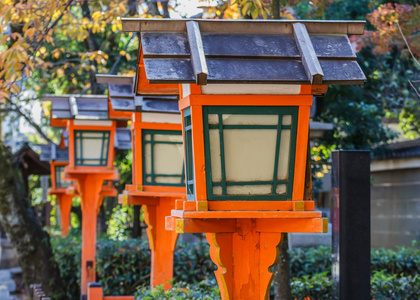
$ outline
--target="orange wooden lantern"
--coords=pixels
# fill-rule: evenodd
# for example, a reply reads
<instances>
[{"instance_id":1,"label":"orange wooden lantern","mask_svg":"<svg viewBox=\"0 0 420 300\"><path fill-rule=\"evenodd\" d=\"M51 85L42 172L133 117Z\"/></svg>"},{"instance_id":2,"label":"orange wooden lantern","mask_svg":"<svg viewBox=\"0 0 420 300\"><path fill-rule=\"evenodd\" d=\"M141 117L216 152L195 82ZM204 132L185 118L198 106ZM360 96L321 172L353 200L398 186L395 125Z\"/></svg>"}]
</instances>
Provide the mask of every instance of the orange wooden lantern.
<instances>
[{"instance_id":1,"label":"orange wooden lantern","mask_svg":"<svg viewBox=\"0 0 420 300\"><path fill-rule=\"evenodd\" d=\"M51 173L51 187L49 191L49 195L55 195L59 206L60 214L61 235L64 237L68 235L70 224L70 213L72 204L72 200L76 193L74 192L75 186L74 182L64 180L64 169L68 164L68 149L65 148L64 143L62 143L58 146L54 144L41 145L41 152L40 159L44 161L50 161Z\"/></svg>"},{"instance_id":2,"label":"orange wooden lantern","mask_svg":"<svg viewBox=\"0 0 420 300\"><path fill-rule=\"evenodd\" d=\"M88 282L95 282L95 271L96 237L97 215L104 196L116 196L116 191L112 185L112 181L118 179L118 172L113 165L115 153L115 141L118 141L117 134L117 122L125 127L127 123L122 120L120 115L111 120L108 108L108 100L106 96L70 95L68 96L47 96L46 101L52 101L51 126L65 127L68 135L69 162L64 171L66 179L75 181L77 185L77 190L81 198L82 214L82 252L81 289L82 299L86 298Z\"/></svg>"},{"instance_id":3,"label":"orange wooden lantern","mask_svg":"<svg viewBox=\"0 0 420 300\"><path fill-rule=\"evenodd\" d=\"M127 77L107 75L97 75L97 82L108 84L109 97L113 110L120 113L129 111L131 115L131 127L133 148L133 185L127 185L123 195L120 195L120 203L132 205L142 205L145 221L148 226L147 230L152 257L151 264L151 278L150 282L152 287L162 284L168 289L173 276L173 255L178 235L175 231L165 231L165 219L175 207L175 200L180 199L186 199L183 146L181 122L181 117L178 107L177 96L133 96L133 77Z\"/></svg>"},{"instance_id":4,"label":"orange wooden lantern","mask_svg":"<svg viewBox=\"0 0 420 300\"><path fill-rule=\"evenodd\" d=\"M181 233L206 232L212 259L218 267L216 275L223 299L268 299L271 278L270 267L278 258L277 246L282 242L282 233L293 232L321 233L327 231L327 220L321 217L321 212L314 211L314 202L304 199L310 109L314 95L325 93L328 84L362 84L366 79L358 64L347 34L363 34L364 22L320 21L176 20L123 19L123 31L140 32L142 57L146 76L149 84L181 83L179 107L182 113L186 168L187 200L177 200L175 209L166 220L166 229Z\"/></svg>"}]
</instances>

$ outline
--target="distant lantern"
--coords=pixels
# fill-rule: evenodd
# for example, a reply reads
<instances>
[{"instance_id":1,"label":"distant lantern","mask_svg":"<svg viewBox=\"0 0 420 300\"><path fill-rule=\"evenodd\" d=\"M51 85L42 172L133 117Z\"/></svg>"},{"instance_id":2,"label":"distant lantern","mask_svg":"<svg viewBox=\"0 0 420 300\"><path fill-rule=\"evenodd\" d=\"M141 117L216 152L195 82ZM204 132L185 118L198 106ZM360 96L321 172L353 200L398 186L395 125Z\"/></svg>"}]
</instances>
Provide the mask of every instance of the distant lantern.
<instances>
[{"instance_id":1,"label":"distant lantern","mask_svg":"<svg viewBox=\"0 0 420 300\"><path fill-rule=\"evenodd\" d=\"M117 126L127 127L127 123L121 116L115 115L109 108L107 96L91 95L65 95L61 96L47 95L44 99L52 102L51 121L51 126L66 128L66 139L69 153L68 158L69 162L64 171L66 179L74 180L77 184L77 190L80 194L82 205L82 237L81 298L86 298L89 282L95 282L96 225L97 217L104 196L116 196L116 191L111 182L118 179L118 172L114 166L115 150L120 149L130 149L129 128L117 128Z\"/></svg>"},{"instance_id":2,"label":"distant lantern","mask_svg":"<svg viewBox=\"0 0 420 300\"><path fill-rule=\"evenodd\" d=\"M149 84L181 84L179 107L182 114L186 164L187 200L177 200L176 208L166 220L167 229L182 233L206 232L211 249L212 260L219 266L216 275L223 299L266 299L272 276L269 271L278 256L277 247L285 232L325 232L328 224L319 211L314 211L314 202L304 196L307 162L310 110L314 95L324 94L329 84L362 84L366 79L359 65L347 34L363 34L364 22L323 21L183 20L163 20L123 19L123 31L140 32L140 59L144 64L145 75ZM139 71L137 78L144 76Z\"/></svg>"},{"instance_id":3,"label":"distant lantern","mask_svg":"<svg viewBox=\"0 0 420 300\"><path fill-rule=\"evenodd\" d=\"M53 144L41 145L41 152L40 159L44 161L49 161L51 168L51 187L49 191L49 195L55 195L60 212L60 223L62 236L67 236L70 228L70 214L73 197L77 195L74 193L75 187L75 182L66 180L64 170L68 163L68 149L65 147L62 134L62 141L59 145Z\"/></svg>"},{"instance_id":4,"label":"distant lantern","mask_svg":"<svg viewBox=\"0 0 420 300\"><path fill-rule=\"evenodd\" d=\"M164 226L166 218L175 207L176 199L186 199L183 137L182 139L182 120L178 105L178 96L170 95L174 91L178 92L179 86L169 87L166 85L150 86L138 83L136 90L137 95L133 94L134 84L133 76L97 75L97 83L107 83L110 106L115 114L125 114L131 121L131 130L133 145L133 160L132 169L133 181L132 185L126 185L124 193L120 197L120 203L132 205L142 205L148 232L149 243L152 255L151 260L151 276L150 283L152 287L162 284L168 289L173 276L173 252L175 248L178 235L176 232L166 231ZM159 90L162 95L158 96Z\"/></svg>"}]
</instances>

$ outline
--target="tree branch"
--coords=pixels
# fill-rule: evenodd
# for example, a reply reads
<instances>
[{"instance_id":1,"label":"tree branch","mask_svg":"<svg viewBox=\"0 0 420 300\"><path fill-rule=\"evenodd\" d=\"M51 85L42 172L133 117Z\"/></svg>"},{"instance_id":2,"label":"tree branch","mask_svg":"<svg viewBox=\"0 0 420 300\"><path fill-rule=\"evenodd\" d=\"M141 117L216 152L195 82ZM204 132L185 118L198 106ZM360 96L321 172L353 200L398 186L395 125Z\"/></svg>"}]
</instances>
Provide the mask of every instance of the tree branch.
<instances>
[{"instance_id":1,"label":"tree branch","mask_svg":"<svg viewBox=\"0 0 420 300\"><path fill-rule=\"evenodd\" d=\"M399 24L399 22L396 22L397 25L401 35L411 55L413 59L419 66L420 68L420 63L416 58L413 53L410 47L406 38L403 33L401 28Z\"/></svg>"},{"instance_id":2,"label":"tree branch","mask_svg":"<svg viewBox=\"0 0 420 300\"><path fill-rule=\"evenodd\" d=\"M121 59L122 55L120 53L117 59L112 67L109 72L109 74L114 74L114 72ZM123 51L126 51L128 47L129 44L136 34L137 33L133 33L133 34L129 40L127 42L123 49Z\"/></svg>"}]
</instances>

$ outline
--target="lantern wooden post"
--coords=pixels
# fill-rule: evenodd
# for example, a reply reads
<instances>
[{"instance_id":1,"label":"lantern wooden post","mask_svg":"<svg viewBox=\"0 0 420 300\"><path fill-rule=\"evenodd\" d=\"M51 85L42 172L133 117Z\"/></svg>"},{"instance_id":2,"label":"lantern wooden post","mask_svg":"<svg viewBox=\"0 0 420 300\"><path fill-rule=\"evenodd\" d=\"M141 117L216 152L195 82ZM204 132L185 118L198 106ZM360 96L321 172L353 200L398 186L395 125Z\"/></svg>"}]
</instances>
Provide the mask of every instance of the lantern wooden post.
<instances>
[{"instance_id":1,"label":"lantern wooden post","mask_svg":"<svg viewBox=\"0 0 420 300\"><path fill-rule=\"evenodd\" d=\"M347 34L363 34L364 22L328 21L316 22L310 21L190 20L159 20L123 19L123 31L139 32L145 73L149 84L181 83L179 107L182 114L186 169L187 200L177 200L174 208L166 219L166 229L181 233L206 232L212 260L219 267L215 273L223 299L245 300L250 299L268 300L270 284L273 276L269 269L278 259L278 246L285 232L320 233L327 232L328 222L314 206L314 201L305 199L305 180L310 110L314 95L325 94L328 84L362 84L366 79L358 64ZM137 78L143 76L140 69Z\"/></svg>"},{"instance_id":2,"label":"lantern wooden post","mask_svg":"<svg viewBox=\"0 0 420 300\"><path fill-rule=\"evenodd\" d=\"M179 85L147 85L145 78L137 83L137 97L133 93L133 77L106 75L97 75L97 83L108 83L110 106L114 114L128 115L131 120L133 163L132 171L133 185L126 185L126 189L119 199L120 203L128 205L141 205L143 209L151 253L151 273L150 284L152 288L162 284L166 290L171 287L170 282L173 277L173 259L178 233L165 230L165 219L175 207L176 199L186 199L186 192L183 173L183 158L181 117L177 106L177 96L167 96L179 93ZM172 170L167 172L175 172L170 164L178 164L179 168L174 169L180 174L158 174L165 170ZM145 76L143 63L141 59L139 67L141 73ZM159 154L163 147L167 147L165 154ZM163 156L172 156L172 160Z\"/></svg>"}]
</instances>

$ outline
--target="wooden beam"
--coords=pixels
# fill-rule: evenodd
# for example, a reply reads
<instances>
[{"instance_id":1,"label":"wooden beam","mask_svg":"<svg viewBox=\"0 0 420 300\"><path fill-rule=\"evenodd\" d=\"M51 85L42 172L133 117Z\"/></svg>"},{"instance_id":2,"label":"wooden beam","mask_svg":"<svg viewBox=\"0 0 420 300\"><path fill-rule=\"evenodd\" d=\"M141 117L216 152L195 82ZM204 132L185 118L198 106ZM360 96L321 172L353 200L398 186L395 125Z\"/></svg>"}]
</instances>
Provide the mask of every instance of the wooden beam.
<instances>
[{"instance_id":1,"label":"wooden beam","mask_svg":"<svg viewBox=\"0 0 420 300\"><path fill-rule=\"evenodd\" d=\"M309 33L318 34L363 34L366 21L347 21L301 20L195 20L200 26L202 32L232 33L241 34L293 34L292 24L299 23L305 24ZM190 20L160 19L122 18L122 22L123 32L176 32L185 33L186 23Z\"/></svg>"},{"instance_id":2,"label":"wooden beam","mask_svg":"<svg viewBox=\"0 0 420 300\"><path fill-rule=\"evenodd\" d=\"M70 96L69 99L70 109L72 117L74 117L78 115L78 109L76 99L76 97Z\"/></svg>"},{"instance_id":3,"label":"wooden beam","mask_svg":"<svg viewBox=\"0 0 420 300\"><path fill-rule=\"evenodd\" d=\"M304 24L298 23L293 24L295 40L299 50L301 54L302 63L308 76L310 82L314 85L321 85L324 74L314 49L307 30Z\"/></svg>"},{"instance_id":4,"label":"wooden beam","mask_svg":"<svg viewBox=\"0 0 420 300\"><path fill-rule=\"evenodd\" d=\"M207 85L208 68L207 67L201 35L198 23L194 21L190 21L186 23L188 40L190 46L191 60L195 76L196 83L199 85Z\"/></svg>"},{"instance_id":5,"label":"wooden beam","mask_svg":"<svg viewBox=\"0 0 420 300\"><path fill-rule=\"evenodd\" d=\"M111 83L118 84L123 84L132 85L134 81L134 77L132 76L113 75L103 74L96 74L96 79L97 83L107 84Z\"/></svg>"}]
</instances>

